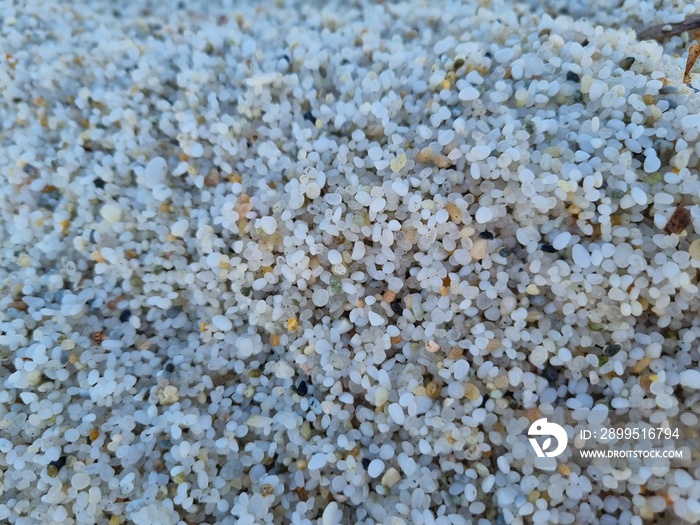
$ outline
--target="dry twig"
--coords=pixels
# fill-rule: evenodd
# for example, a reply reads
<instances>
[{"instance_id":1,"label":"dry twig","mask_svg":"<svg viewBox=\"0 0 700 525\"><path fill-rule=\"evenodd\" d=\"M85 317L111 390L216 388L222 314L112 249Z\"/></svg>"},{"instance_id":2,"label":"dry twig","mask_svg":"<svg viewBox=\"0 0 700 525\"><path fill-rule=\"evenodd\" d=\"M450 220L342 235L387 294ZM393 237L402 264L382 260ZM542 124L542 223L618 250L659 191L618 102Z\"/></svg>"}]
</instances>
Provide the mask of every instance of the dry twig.
<instances>
[{"instance_id":1,"label":"dry twig","mask_svg":"<svg viewBox=\"0 0 700 525\"><path fill-rule=\"evenodd\" d=\"M686 85L690 86L691 82L691 78L690 73L697 60L700 55L700 44L692 44L689 49L687 61L684 74L683 81Z\"/></svg>"},{"instance_id":2,"label":"dry twig","mask_svg":"<svg viewBox=\"0 0 700 525\"><path fill-rule=\"evenodd\" d=\"M685 19L684 21L672 24L661 24L653 26L639 32L637 35L638 40L646 40L651 39L659 41L662 41L671 37L687 31L692 31L700 29L700 15L695 15Z\"/></svg>"}]
</instances>

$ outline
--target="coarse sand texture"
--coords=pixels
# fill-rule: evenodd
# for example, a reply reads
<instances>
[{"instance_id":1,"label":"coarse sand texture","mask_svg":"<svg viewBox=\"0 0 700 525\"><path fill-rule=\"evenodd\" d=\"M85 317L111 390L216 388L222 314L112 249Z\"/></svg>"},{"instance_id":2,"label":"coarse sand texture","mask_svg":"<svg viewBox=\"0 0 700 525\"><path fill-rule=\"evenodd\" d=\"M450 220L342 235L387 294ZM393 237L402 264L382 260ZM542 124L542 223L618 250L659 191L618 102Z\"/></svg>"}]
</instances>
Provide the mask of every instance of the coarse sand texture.
<instances>
[{"instance_id":1,"label":"coarse sand texture","mask_svg":"<svg viewBox=\"0 0 700 525\"><path fill-rule=\"evenodd\" d=\"M696 14L696 4L677 1L506 2L502 0L305 2L0 0L0 522L15 525L339 525L674 524L700 522L700 71L682 81L694 33L677 29ZM598 430L601 449L627 454L586 460L586 433ZM676 453L652 460L630 455L640 447Z\"/></svg>"}]
</instances>

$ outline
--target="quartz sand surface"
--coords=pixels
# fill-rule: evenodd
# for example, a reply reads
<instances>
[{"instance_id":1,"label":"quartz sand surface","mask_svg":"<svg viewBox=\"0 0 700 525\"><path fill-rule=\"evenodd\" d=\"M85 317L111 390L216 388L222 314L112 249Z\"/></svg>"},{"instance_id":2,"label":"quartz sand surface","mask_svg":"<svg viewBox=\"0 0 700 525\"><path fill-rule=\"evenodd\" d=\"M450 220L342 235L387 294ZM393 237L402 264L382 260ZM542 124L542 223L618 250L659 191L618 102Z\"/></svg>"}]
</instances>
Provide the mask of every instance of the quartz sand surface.
<instances>
[{"instance_id":1,"label":"quartz sand surface","mask_svg":"<svg viewBox=\"0 0 700 525\"><path fill-rule=\"evenodd\" d=\"M530 423L543 416L562 421L570 438L584 424L604 424L608 414L640 411L660 423L683 412L686 425L695 426L700 408L698 271L700 267L700 102L698 74L682 82L690 33L658 41L637 39L637 32L653 25L679 22L697 11L693 3L627 0L611 8L608 2L337 2L71 2L2 1L0 38L0 522L16 524L341 524L430 525L549 523L646 524L700 521L700 478L697 461L640 468L632 463L576 463L571 448L548 464L538 464L526 436Z\"/></svg>"}]
</instances>

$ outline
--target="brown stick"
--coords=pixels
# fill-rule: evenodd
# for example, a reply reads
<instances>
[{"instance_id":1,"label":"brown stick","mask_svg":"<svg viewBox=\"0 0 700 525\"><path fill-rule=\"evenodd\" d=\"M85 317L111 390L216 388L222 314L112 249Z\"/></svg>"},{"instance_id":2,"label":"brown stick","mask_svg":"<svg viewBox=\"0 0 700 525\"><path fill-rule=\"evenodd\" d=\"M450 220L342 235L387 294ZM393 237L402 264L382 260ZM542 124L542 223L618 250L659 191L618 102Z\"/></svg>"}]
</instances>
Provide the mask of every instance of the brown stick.
<instances>
[{"instance_id":1,"label":"brown stick","mask_svg":"<svg viewBox=\"0 0 700 525\"><path fill-rule=\"evenodd\" d=\"M697 60L700 55L700 44L692 44L689 49L687 61L684 74L683 81L686 85L690 86L691 82L691 77L690 73Z\"/></svg>"},{"instance_id":2,"label":"brown stick","mask_svg":"<svg viewBox=\"0 0 700 525\"><path fill-rule=\"evenodd\" d=\"M684 32L700 29L700 15L693 15L678 23L670 24L661 24L653 26L639 32L637 35L638 40L646 40L651 39L661 41Z\"/></svg>"}]
</instances>

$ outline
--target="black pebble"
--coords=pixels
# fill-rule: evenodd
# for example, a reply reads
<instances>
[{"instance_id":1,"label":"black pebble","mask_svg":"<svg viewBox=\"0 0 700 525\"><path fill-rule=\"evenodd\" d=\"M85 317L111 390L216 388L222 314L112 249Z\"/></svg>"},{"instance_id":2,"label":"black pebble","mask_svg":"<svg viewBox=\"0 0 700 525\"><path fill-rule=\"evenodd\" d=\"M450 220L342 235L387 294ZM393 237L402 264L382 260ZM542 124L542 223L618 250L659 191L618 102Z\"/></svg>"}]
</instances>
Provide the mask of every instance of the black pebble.
<instances>
[{"instance_id":1,"label":"black pebble","mask_svg":"<svg viewBox=\"0 0 700 525\"><path fill-rule=\"evenodd\" d=\"M119 318L122 323L126 322L130 319L131 315L132 315L131 310L127 309L123 310L125 311L122 311Z\"/></svg>"},{"instance_id":2,"label":"black pebble","mask_svg":"<svg viewBox=\"0 0 700 525\"><path fill-rule=\"evenodd\" d=\"M558 378L559 373L558 372L554 367L548 365L544 367L543 373L543 377L550 383L555 382Z\"/></svg>"},{"instance_id":3,"label":"black pebble","mask_svg":"<svg viewBox=\"0 0 700 525\"><path fill-rule=\"evenodd\" d=\"M105 187L105 181L102 179L98 177L93 180L94 184L97 188L102 189Z\"/></svg>"},{"instance_id":4,"label":"black pebble","mask_svg":"<svg viewBox=\"0 0 700 525\"><path fill-rule=\"evenodd\" d=\"M540 244L540 249L545 252L550 253L556 253L557 249L556 251L553 246L547 243L544 243Z\"/></svg>"},{"instance_id":5,"label":"black pebble","mask_svg":"<svg viewBox=\"0 0 700 525\"><path fill-rule=\"evenodd\" d=\"M308 391L308 388L306 383L303 379L296 388L297 393L302 396L306 395Z\"/></svg>"},{"instance_id":6,"label":"black pebble","mask_svg":"<svg viewBox=\"0 0 700 525\"><path fill-rule=\"evenodd\" d=\"M396 299L390 303L390 306L392 310L395 314L399 316L403 315L403 307L402 302L400 299Z\"/></svg>"},{"instance_id":7,"label":"black pebble","mask_svg":"<svg viewBox=\"0 0 700 525\"><path fill-rule=\"evenodd\" d=\"M501 248L503 249L499 250L499 254L500 256L505 258L512 254L512 250L508 248Z\"/></svg>"},{"instance_id":8,"label":"black pebble","mask_svg":"<svg viewBox=\"0 0 700 525\"><path fill-rule=\"evenodd\" d=\"M303 118L308 121L315 124L315 119L310 111L309 111L305 113L304 112Z\"/></svg>"},{"instance_id":9,"label":"black pebble","mask_svg":"<svg viewBox=\"0 0 700 525\"><path fill-rule=\"evenodd\" d=\"M48 464L54 466L59 470L64 466L65 466L67 458L66 456L60 456L58 460L52 461Z\"/></svg>"},{"instance_id":10,"label":"black pebble","mask_svg":"<svg viewBox=\"0 0 700 525\"><path fill-rule=\"evenodd\" d=\"M621 60L620 65L620 67L624 70L629 70L635 61L635 57L628 56Z\"/></svg>"},{"instance_id":11,"label":"black pebble","mask_svg":"<svg viewBox=\"0 0 700 525\"><path fill-rule=\"evenodd\" d=\"M27 174L35 177L39 175L39 170L34 166L30 164L26 164L23 168L23 171Z\"/></svg>"},{"instance_id":12,"label":"black pebble","mask_svg":"<svg viewBox=\"0 0 700 525\"><path fill-rule=\"evenodd\" d=\"M361 461L363 466L365 470L367 470L371 462L371 460L367 458L363 458Z\"/></svg>"},{"instance_id":13,"label":"black pebble","mask_svg":"<svg viewBox=\"0 0 700 525\"><path fill-rule=\"evenodd\" d=\"M577 74L570 71L566 73L566 80L578 83L580 80L580 76Z\"/></svg>"},{"instance_id":14,"label":"black pebble","mask_svg":"<svg viewBox=\"0 0 700 525\"><path fill-rule=\"evenodd\" d=\"M169 373L171 373L174 371L174 367L175 368L173 363L167 363L165 366L165 371Z\"/></svg>"},{"instance_id":15,"label":"black pebble","mask_svg":"<svg viewBox=\"0 0 700 525\"><path fill-rule=\"evenodd\" d=\"M621 349L622 348L620 344L615 344L611 345L608 345L604 350L604 354L609 357L612 357L616 355Z\"/></svg>"},{"instance_id":16,"label":"black pebble","mask_svg":"<svg viewBox=\"0 0 700 525\"><path fill-rule=\"evenodd\" d=\"M492 233L487 231L484 231L479 234L479 236L480 238L490 240L494 238L493 234Z\"/></svg>"},{"instance_id":17,"label":"black pebble","mask_svg":"<svg viewBox=\"0 0 700 525\"><path fill-rule=\"evenodd\" d=\"M480 404L478 405L477 406L474 402L473 405L478 408L485 405L488 400L491 399L489 393L487 392L482 395Z\"/></svg>"},{"instance_id":18,"label":"black pebble","mask_svg":"<svg viewBox=\"0 0 700 525\"><path fill-rule=\"evenodd\" d=\"M177 317L182 311L182 308L178 306L173 306L166 311L166 316L167 314L168 318L173 319Z\"/></svg>"}]
</instances>

